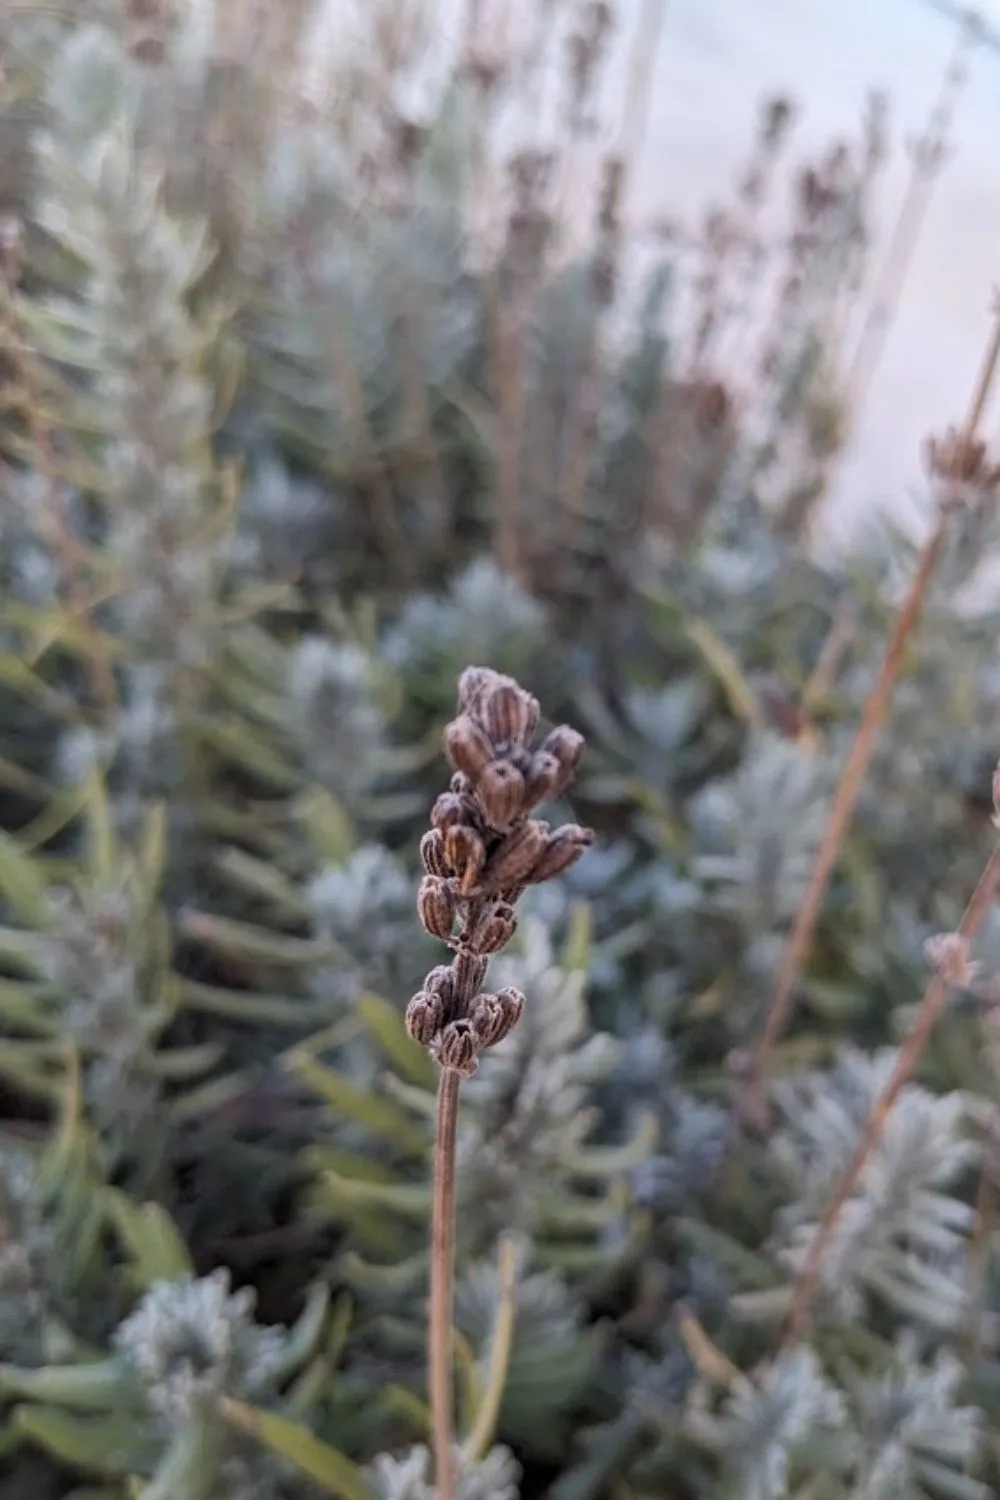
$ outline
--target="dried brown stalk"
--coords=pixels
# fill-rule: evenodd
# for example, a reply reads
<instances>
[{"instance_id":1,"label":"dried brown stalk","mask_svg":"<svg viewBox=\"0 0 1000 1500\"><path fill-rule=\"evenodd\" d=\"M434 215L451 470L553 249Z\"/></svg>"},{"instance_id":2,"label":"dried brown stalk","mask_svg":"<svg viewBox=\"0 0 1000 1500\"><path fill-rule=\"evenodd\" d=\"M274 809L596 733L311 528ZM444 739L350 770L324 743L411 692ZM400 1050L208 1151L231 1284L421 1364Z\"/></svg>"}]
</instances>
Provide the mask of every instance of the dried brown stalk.
<instances>
[{"instance_id":1,"label":"dried brown stalk","mask_svg":"<svg viewBox=\"0 0 1000 1500\"><path fill-rule=\"evenodd\" d=\"M505 947L518 927L514 906L526 887L554 878L572 865L593 841L592 831L570 824L554 830L531 815L541 802L560 795L573 779L584 748L583 738L566 724L554 728L536 751L530 748L541 715L538 701L510 678L487 669L469 667L459 680L459 714L445 729L445 747L455 773L448 789L436 802L420 849L425 871L416 905L424 927L452 948L452 964L433 968L406 1009L409 1036L429 1050L440 1067L434 1168L430 1288L429 1383L438 1500L456 1500L457 1472L452 1381L453 1305L456 1220L456 1148L460 1082L477 1071L480 1055L503 1040L520 1018L526 998L510 986L494 994L481 992L491 955Z\"/></svg>"},{"instance_id":2,"label":"dried brown stalk","mask_svg":"<svg viewBox=\"0 0 1000 1500\"><path fill-rule=\"evenodd\" d=\"M452 1500L456 1492L455 1483L454 1426L452 1375L452 1349L456 1200L456 1140L461 1075L452 1069L442 1068L439 1081L434 1166L429 1331L429 1374L433 1437L439 1500Z\"/></svg>"},{"instance_id":3,"label":"dried brown stalk","mask_svg":"<svg viewBox=\"0 0 1000 1500\"><path fill-rule=\"evenodd\" d=\"M777 978L765 1025L753 1060L743 1104L748 1118L761 1119L764 1113L763 1089L773 1051L788 1019L797 978L809 952L823 900L853 814L910 637L918 621L946 542L955 496L976 479L965 474L967 456L979 455L979 470L986 480L993 477L984 470L985 451L980 452L976 437L1000 359L1000 303L994 308L994 325L963 432L936 451L948 461L935 464L934 477L942 489L938 520L920 555L916 572L894 625L878 677L865 706L862 721L835 794L828 822Z\"/></svg>"},{"instance_id":4,"label":"dried brown stalk","mask_svg":"<svg viewBox=\"0 0 1000 1500\"><path fill-rule=\"evenodd\" d=\"M988 860L956 934L947 936L938 955L936 970L925 991L915 1023L900 1052L894 1071L868 1122L864 1134L825 1211L796 1284L781 1340L781 1348L799 1337L808 1319L823 1259L842 1209L855 1191L872 1152L878 1145L886 1122L901 1093L919 1065L931 1035L945 1009L952 988L961 975L969 948L975 939L1000 886L1000 840Z\"/></svg>"}]
</instances>

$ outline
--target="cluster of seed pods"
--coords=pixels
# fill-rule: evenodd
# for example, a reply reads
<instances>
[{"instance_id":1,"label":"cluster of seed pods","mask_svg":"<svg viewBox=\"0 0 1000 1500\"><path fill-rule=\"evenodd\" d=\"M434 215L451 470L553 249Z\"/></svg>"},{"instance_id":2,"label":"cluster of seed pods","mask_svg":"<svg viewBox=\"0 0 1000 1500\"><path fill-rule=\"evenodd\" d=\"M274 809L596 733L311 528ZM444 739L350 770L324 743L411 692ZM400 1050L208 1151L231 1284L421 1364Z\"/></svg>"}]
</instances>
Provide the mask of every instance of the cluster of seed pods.
<instances>
[{"instance_id":1,"label":"cluster of seed pods","mask_svg":"<svg viewBox=\"0 0 1000 1500\"><path fill-rule=\"evenodd\" d=\"M408 1034L431 1051L441 1065L469 1077L477 1070L479 1054L506 1036L522 1014L525 996L511 987L490 994L482 991L490 956L507 945L517 928L515 904L527 886L555 878L577 861L593 841L592 831L571 823L554 830L532 815L541 803L560 795L572 781L584 751L584 737L568 726L554 727L535 750L530 747L541 717L538 701L511 678L488 669L468 667L459 680L459 713L445 730L445 747L454 771L450 786L436 801L420 851L425 871L418 897L418 910L425 929L453 948L452 964L434 968L406 1009Z\"/></svg>"}]
</instances>

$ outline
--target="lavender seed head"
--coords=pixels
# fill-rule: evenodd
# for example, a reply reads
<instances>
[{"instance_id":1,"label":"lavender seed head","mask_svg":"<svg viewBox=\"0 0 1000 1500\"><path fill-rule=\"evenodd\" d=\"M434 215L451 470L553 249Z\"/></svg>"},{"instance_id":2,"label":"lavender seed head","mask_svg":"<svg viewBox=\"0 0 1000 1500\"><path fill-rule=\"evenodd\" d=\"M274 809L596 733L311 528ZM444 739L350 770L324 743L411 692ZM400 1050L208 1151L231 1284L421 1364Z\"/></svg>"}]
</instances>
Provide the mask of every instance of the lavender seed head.
<instances>
[{"instance_id":1,"label":"lavender seed head","mask_svg":"<svg viewBox=\"0 0 1000 1500\"><path fill-rule=\"evenodd\" d=\"M584 738L566 724L553 728L538 751L530 748L541 715L538 701L511 678L486 668L467 667L458 684L459 713L445 730L445 749L454 769L448 790L436 799L420 849L425 875L418 890L418 912L426 930L453 948L452 964L434 967L406 1009L408 1034L431 1051L442 1067L469 1078L477 1069L480 1052L497 1044L520 1019L526 997L510 987L495 995L481 993L491 955L505 947L518 927L514 904L528 885L558 876L581 856L595 835L574 824L551 832L548 823L528 817L532 808L560 793L571 783L584 751Z\"/></svg>"}]
</instances>

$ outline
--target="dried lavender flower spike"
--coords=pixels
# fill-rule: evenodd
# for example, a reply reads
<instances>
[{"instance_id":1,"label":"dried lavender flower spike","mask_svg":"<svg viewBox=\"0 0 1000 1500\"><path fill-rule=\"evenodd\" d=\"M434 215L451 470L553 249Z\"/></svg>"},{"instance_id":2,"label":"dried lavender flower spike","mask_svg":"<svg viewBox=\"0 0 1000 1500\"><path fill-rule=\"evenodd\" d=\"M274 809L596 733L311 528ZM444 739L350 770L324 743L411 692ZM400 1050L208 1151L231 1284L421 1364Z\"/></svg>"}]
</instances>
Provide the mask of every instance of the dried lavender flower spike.
<instances>
[{"instance_id":1,"label":"dried lavender flower spike","mask_svg":"<svg viewBox=\"0 0 1000 1500\"><path fill-rule=\"evenodd\" d=\"M460 1080L476 1073L480 1054L506 1037L524 1012L525 996L511 987L495 995L481 993L491 954L506 946L517 926L513 904L529 883L552 878L580 857L594 834L573 824L550 835L549 824L529 818L531 809L570 784L583 753L584 739L567 725L557 727L534 756L529 748L540 718L540 703L510 678L485 668L469 667L459 677L459 712L444 732L446 753L455 771L431 813L432 828L421 841L421 857L426 873L419 890L418 909L424 928L454 948L452 964L432 970L406 1010L409 1036L429 1049L440 1065L434 1163L429 1354L432 1425L437 1485L446 1500L455 1496L452 1358L452 1320L456 1187L456 1136Z\"/></svg>"}]
</instances>

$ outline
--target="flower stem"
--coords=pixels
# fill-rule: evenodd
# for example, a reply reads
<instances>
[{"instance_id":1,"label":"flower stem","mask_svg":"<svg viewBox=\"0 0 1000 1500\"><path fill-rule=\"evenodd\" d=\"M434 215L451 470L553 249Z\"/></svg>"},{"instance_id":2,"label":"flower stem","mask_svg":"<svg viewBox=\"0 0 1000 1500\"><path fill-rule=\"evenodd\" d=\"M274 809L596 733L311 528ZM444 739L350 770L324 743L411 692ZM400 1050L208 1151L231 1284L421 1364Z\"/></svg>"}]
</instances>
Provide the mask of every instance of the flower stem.
<instances>
[{"instance_id":1,"label":"flower stem","mask_svg":"<svg viewBox=\"0 0 1000 1500\"><path fill-rule=\"evenodd\" d=\"M430 1287L429 1376L437 1500L456 1500L455 1452L452 1373L456 1174L456 1143L460 1074L452 1068L442 1068L439 1081L434 1167Z\"/></svg>"}]
</instances>

